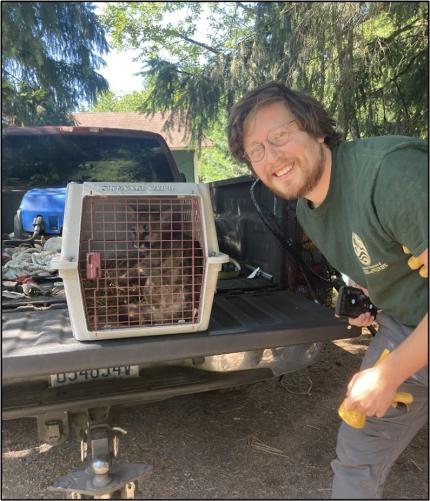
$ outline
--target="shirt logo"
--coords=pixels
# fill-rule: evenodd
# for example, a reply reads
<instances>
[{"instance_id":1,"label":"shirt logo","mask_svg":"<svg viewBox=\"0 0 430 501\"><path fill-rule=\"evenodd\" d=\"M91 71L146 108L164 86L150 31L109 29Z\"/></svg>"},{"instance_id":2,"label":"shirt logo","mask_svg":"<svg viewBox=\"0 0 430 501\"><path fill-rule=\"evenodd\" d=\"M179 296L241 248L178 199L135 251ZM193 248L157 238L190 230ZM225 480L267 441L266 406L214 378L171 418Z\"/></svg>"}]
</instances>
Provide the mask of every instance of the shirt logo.
<instances>
[{"instance_id":1,"label":"shirt logo","mask_svg":"<svg viewBox=\"0 0 430 501\"><path fill-rule=\"evenodd\" d=\"M371 264L372 262L369 253L366 248L361 238L357 234L353 232L352 235L352 243L354 251L356 255L362 266L363 274L368 275L382 271L388 268L388 264L379 261L375 264Z\"/></svg>"},{"instance_id":2,"label":"shirt logo","mask_svg":"<svg viewBox=\"0 0 430 501\"><path fill-rule=\"evenodd\" d=\"M355 233L353 231L352 236L352 243L354 251L361 264L365 266L369 266L371 263L371 259L367 250L363 242L359 236Z\"/></svg>"}]
</instances>

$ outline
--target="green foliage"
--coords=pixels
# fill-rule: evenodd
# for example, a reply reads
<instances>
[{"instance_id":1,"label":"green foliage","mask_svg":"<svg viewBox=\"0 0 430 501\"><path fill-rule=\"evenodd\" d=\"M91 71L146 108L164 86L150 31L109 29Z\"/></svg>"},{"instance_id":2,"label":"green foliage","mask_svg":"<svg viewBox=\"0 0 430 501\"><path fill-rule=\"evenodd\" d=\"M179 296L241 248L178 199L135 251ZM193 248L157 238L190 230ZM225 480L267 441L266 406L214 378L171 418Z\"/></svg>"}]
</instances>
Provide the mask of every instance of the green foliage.
<instances>
[{"instance_id":1,"label":"green foliage","mask_svg":"<svg viewBox=\"0 0 430 501\"><path fill-rule=\"evenodd\" d=\"M141 106L142 111L166 110L188 122L193 138L198 142L213 128L222 110L227 110L248 89L270 80L282 81L294 88L306 91L322 101L347 137L359 137L378 134L402 134L426 137L428 120L428 4L424 2L215 2L208 4L193 2L109 3L104 19L111 32L117 48L140 48L148 92ZM196 33L203 16L208 20L209 30L204 42L199 41ZM174 23L172 13L181 9L185 12L180 21Z\"/></svg>"},{"instance_id":2,"label":"green foliage","mask_svg":"<svg viewBox=\"0 0 430 501\"><path fill-rule=\"evenodd\" d=\"M227 117L225 112L219 120L211 127L206 136L213 146L207 148L202 148L199 153L199 182L207 182L237 177L242 175L251 174L246 166L235 161L230 155L227 142L227 131L226 133Z\"/></svg>"},{"instance_id":3,"label":"green foliage","mask_svg":"<svg viewBox=\"0 0 430 501\"><path fill-rule=\"evenodd\" d=\"M144 61L156 58L162 53L166 54L167 59L173 62L184 61L189 68L192 66L199 67L199 57L208 50L218 54L217 42L214 38L215 47L192 39L203 11L201 2L110 2L101 16L102 20L109 29L113 47L121 49L133 48L141 50L141 57ZM180 11L182 16L173 16Z\"/></svg>"},{"instance_id":4,"label":"green foliage","mask_svg":"<svg viewBox=\"0 0 430 501\"><path fill-rule=\"evenodd\" d=\"M119 97L113 92L109 90L102 92L97 95L95 104L91 107L89 111L94 112L115 112L119 111L118 106Z\"/></svg>"},{"instance_id":5,"label":"green foliage","mask_svg":"<svg viewBox=\"0 0 430 501\"><path fill-rule=\"evenodd\" d=\"M96 104L92 106L91 111L98 112L138 112L142 106L142 105L148 96L148 91L137 91L124 95L117 95L109 90L98 94Z\"/></svg>"},{"instance_id":6,"label":"green foliage","mask_svg":"<svg viewBox=\"0 0 430 501\"><path fill-rule=\"evenodd\" d=\"M170 123L176 118L191 128L193 138L198 144L203 140L204 132L214 125L220 110L226 107L224 85L217 86L218 81L223 72L222 63L226 46L233 44L252 28L252 10L239 3L223 2L204 3L194 2L118 2L109 4L102 17L112 38L114 47L124 50L128 48L139 49L144 68L143 72L148 96L139 109L144 112L167 111L172 113ZM210 26L205 42L197 40L197 28L204 18ZM172 14L179 12L183 15L174 17Z\"/></svg>"},{"instance_id":7,"label":"green foliage","mask_svg":"<svg viewBox=\"0 0 430 501\"><path fill-rule=\"evenodd\" d=\"M93 101L97 93L107 88L107 81L95 71L104 63L100 56L108 50L104 32L93 11L94 7L89 2L31 2L3 2L1 6L2 14L2 125L28 125L55 124L69 122L68 112L74 110L80 103Z\"/></svg>"},{"instance_id":8,"label":"green foliage","mask_svg":"<svg viewBox=\"0 0 430 501\"><path fill-rule=\"evenodd\" d=\"M226 113L235 101L249 89L270 80L277 80L313 95L325 105L347 138L389 134L401 134L428 137L428 5L424 2L215 2L209 3L187 2L111 2L102 17L109 30L115 47L119 49L139 49L142 62L145 92L119 98L107 95L97 105L111 111L169 111L171 125L174 117L186 123L197 145L207 136L214 146L200 150L200 178L205 181L236 176L247 172L246 168L231 160L226 143ZM197 30L204 19L209 27L204 40Z\"/></svg>"}]
</instances>

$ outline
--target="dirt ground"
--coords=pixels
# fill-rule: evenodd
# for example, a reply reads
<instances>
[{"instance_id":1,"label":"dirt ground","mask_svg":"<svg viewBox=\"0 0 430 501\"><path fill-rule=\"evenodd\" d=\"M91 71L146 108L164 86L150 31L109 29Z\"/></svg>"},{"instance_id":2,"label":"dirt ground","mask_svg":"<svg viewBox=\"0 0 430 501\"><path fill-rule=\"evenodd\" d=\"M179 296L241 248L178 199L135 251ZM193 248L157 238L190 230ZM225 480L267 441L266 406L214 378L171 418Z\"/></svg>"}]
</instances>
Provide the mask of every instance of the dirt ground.
<instances>
[{"instance_id":1,"label":"dirt ground","mask_svg":"<svg viewBox=\"0 0 430 501\"><path fill-rule=\"evenodd\" d=\"M326 499L330 497L331 476L330 461L334 456L337 429L339 422L336 411L343 396L347 380L358 369L361 357L368 343L368 335L359 338L327 344L318 362L304 371L289 375L280 383L277 379L223 392L214 392L174 398L169 400L121 410L122 425L129 433L121 441L119 460L123 462L145 462L153 465L153 475L138 488L136 498L166 499ZM2 499L59 499L57 494L47 491L48 486L55 478L83 467L80 461L78 443L70 441L57 449L38 443L35 420L24 419L2 423ZM428 499L428 427L421 430L395 464L387 480L384 497L388 499Z\"/></svg>"}]
</instances>

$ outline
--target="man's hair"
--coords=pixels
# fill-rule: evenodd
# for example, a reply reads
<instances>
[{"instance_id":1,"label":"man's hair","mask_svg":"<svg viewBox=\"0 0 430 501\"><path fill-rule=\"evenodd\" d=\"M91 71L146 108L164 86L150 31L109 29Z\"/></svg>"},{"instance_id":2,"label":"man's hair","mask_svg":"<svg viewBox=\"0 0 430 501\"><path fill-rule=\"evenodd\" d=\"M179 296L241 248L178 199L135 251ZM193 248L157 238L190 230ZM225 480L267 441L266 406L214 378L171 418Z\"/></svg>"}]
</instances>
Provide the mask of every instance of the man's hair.
<instances>
[{"instance_id":1,"label":"man's hair","mask_svg":"<svg viewBox=\"0 0 430 501\"><path fill-rule=\"evenodd\" d=\"M246 93L232 108L229 115L228 128L228 140L230 152L235 159L248 164L252 168L249 162L244 155L244 123L251 114L262 106L277 102L283 102L291 113L293 114L300 129L316 138L323 136L325 144L331 149L341 141L343 135L335 130L335 123L318 101L304 93L293 90L278 82L269 82Z\"/></svg>"}]
</instances>

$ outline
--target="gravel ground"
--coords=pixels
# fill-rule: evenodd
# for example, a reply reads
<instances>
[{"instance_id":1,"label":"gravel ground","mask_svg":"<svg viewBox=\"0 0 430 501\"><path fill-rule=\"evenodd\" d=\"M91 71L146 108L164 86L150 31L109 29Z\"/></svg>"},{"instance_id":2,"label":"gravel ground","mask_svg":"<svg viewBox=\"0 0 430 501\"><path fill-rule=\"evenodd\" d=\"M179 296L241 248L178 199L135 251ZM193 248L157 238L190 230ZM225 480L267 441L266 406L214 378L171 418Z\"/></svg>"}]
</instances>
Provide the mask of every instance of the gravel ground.
<instances>
[{"instance_id":1,"label":"gravel ground","mask_svg":"<svg viewBox=\"0 0 430 501\"><path fill-rule=\"evenodd\" d=\"M166 499L326 499L330 497L331 476L330 461L334 456L337 429L339 422L336 410L342 398L348 378L358 369L361 357L368 343L368 336L327 344L318 362L304 371L290 375L281 382L273 380L235 389L174 398L169 400L120 410L121 424L129 432L121 441L119 460L125 462L145 462L153 465L154 471L149 480L139 485L136 498ZM56 449L38 442L35 420L23 419L3 422L2 435L2 499L59 499L58 495L46 489L55 478L81 468L78 443L71 441ZM428 427L421 430L394 465L386 483L384 494L385 499L428 499Z\"/></svg>"}]
</instances>

